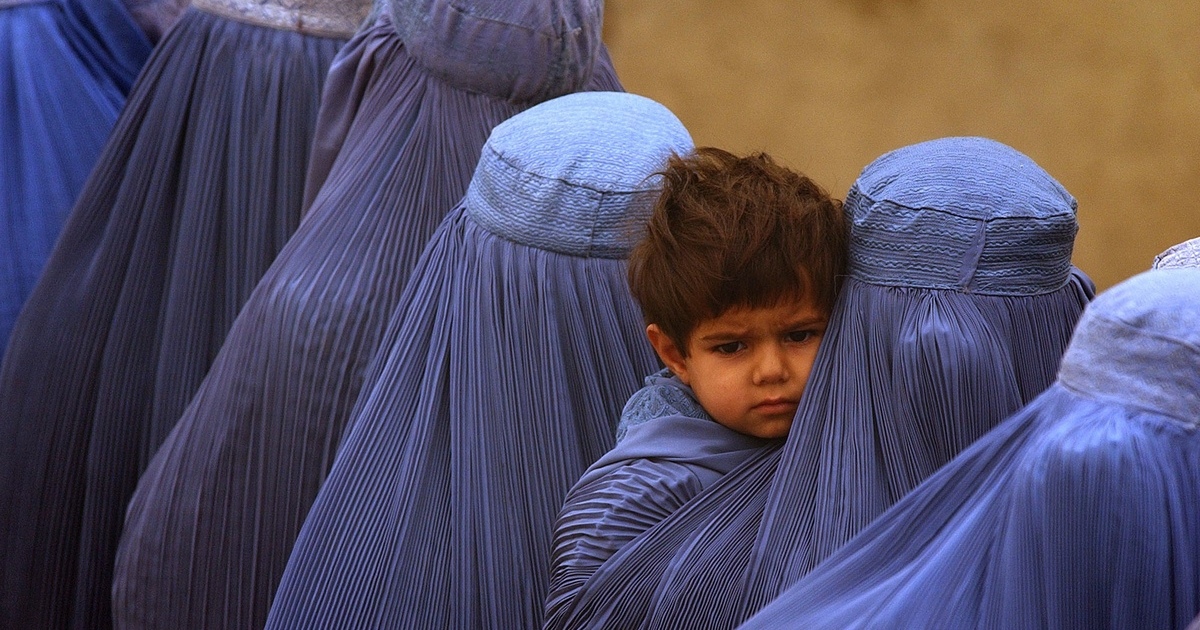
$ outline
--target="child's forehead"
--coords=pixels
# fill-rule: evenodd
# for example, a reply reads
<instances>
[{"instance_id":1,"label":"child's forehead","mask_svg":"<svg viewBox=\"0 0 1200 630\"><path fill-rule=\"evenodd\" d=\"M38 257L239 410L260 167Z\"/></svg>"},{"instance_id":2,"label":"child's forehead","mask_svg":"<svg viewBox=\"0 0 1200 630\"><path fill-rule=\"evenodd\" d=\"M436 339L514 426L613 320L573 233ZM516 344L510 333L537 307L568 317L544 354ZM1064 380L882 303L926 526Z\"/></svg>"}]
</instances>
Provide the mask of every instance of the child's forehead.
<instances>
[{"instance_id":1,"label":"child's forehead","mask_svg":"<svg viewBox=\"0 0 1200 630\"><path fill-rule=\"evenodd\" d=\"M732 306L716 316L699 320L694 330L697 333L722 329L745 329L776 326L788 326L810 322L815 323L827 321L829 315L828 311L817 304L815 300L805 295L799 296L785 296L768 305L740 305Z\"/></svg>"}]
</instances>

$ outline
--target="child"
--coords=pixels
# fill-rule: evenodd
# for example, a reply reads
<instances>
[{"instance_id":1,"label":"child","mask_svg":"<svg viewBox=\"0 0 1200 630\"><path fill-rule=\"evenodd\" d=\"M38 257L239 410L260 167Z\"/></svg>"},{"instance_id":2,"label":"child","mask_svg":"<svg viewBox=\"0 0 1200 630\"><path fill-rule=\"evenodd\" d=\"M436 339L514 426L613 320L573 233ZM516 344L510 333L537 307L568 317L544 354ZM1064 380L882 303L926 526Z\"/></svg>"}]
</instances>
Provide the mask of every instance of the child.
<instances>
[{"instance_id":1,"label":"child","mask_svg":"<svg viewBox=\"0 0 1200 630\"><path fill-rule=\"evenodd\" d=\"M547 626L569 610L574 593L609 556L762 447L787 435L823 335L845 265L847 232L840 204L808 178L784 168L762 153L741 158L717 148L700 148L687 157L672 157L663 173L663 190L653 210L645 238L631 252L629 274L631 292L644 310L648 339L668 369L646 378L646 386L630 399L622 413L617 446L589 468L569 493L556 525Z\"/></svg>"}]
</instances>

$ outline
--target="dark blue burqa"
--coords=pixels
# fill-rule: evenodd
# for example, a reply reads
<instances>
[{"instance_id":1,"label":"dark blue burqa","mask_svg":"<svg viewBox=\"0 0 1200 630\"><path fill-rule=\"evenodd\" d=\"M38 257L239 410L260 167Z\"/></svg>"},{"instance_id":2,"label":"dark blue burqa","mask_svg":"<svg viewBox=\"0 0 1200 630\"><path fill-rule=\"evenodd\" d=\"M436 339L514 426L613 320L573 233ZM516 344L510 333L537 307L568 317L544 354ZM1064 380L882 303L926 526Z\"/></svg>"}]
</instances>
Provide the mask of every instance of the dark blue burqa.
<instances>
[{"instance_id":1,"label":"dark blue burqa","mask_svg":"<svg viewBox=\"0 0 1200 630\"><path fill-rule=\"evenodd\" d=\"M600 18L597 6L540 2L486 3L485 17L459 20L450 3L421 6L394 3L348 44L331 69L316 138L310 178L312 203L302 223L248 298L199 389L141 478L129 506L114 574L114 613L119 624L178 628L262 626L300 526L328 471L370 362L411 270L433 230L462 197L491 127L540 100L581 89L620 88L599 40ZM393 13L405 21L393 27Z\"/></svg>"},{"instance_id":2,"label":"dark blue burqa","mask_svg":"<svg viewBox=\"0 0 1200 630\"><path fill-rule=\"evenodd\" d=\"M625 256L659 189L654 175L670 154L690 152L691 140L679 121L659 103L620 92L567 95L530 109L494 129L465 199L436 232L397 308L335 465L305 524L280 587L268 627L439 628L527 628L540 626L553 519L569 486L588 465L610 447L621 405L656 361L643 335L643 321L626 285Z\"/></svg>"},{"instance_id":3,"label":"dark blue burqa","mask_svg":"<svg viewBox=\"0 0 1200 630\"><path fill-rule=\"evenodd\" d=\"M0 565L5 568L0 590L13 627L41 627L63 618L95 628L110 624L111 575L126 506L139 476L197 388L242 303L300 220L305 176L324 76L343 39L251 24L192 7L156 46L71 214L42 277L21 314L0 372Z\"/></svg>"},{"instance_id":4,"label":"dark blue burqa","mask_svg":"<svg viewBox=\"0 0 1200 630\"><path fill-rule=\"evenodd\" d=\"M743 628L854 628L867 627L1181 629L1200 611L1200 268L1150 270L1102 293L1083 315L1052 387L935 474L751 620Z\"/></svg>"},{"instance_id":5,"label":"dark blue burqa","mask_svg":"<svg viewBox=\"0 0 1200 630\"><path fill-rule=\"evenodd\" d=\"M150 42L143 36L119 0L0 0L0 358L4 355L9 334L23 304L33 288L62 227L115 122L136 75L150 53Z\"/></svg>"},{"instance_id":6,"label":"dark blue burqa","mask_svg":"<svg viewBox=\"0 0 1200 630\"><path fill-rule=\"evenodd\" d=\"M765 448L614 554L574 591L549 594L561 611L548 627L733 627L773 598L969 444L1049 386L1071 331L1092 292L1091 282L1071 267L1070 256L1076 229L1074 198L1029 158L1000 143L980 138L946 138L891 151L867 166L849 193L844 208L851 227L849 269L785 446Z\"/></svg>"}]
</instances>

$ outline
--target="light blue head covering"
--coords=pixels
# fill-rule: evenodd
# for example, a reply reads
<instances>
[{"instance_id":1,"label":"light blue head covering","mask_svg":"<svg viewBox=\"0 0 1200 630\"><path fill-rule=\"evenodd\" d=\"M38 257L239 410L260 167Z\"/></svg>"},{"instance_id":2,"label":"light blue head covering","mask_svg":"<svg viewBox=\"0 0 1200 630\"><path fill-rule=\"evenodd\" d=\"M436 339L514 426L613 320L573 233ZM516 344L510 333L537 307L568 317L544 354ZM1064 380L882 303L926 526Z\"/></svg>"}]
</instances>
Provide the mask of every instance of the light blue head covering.
<instances>
[{"instance_id":1,"label":"light blue head covering","mask_svg":"<svg viewBox=\"0 0 1200 630\"><path fill-rule=\"evenodd\" d=\"M1059 381L1067 387L1092 398L1117 402L1173 417L1193 426L1200 426L1200 268L1164 268L1141 274L1116 286L1100 295L1089 307L1081 319L1060 367Z\"/></svg>"},{"instance_id":2,"label":"light blue head covering","mask_svg":"<svg viewBox=\"0 0 1200 630\"><path fill-rule=\"evenodd\" d=\"M1071 270L1070 257L1076 230L1076 201L1059 183L1028 157L1002 143L980 137L951 137L915 144L887 153L868 165L848 193L845 205L851 223L850 275L870 283L996 295L1025 295L1046 293L1063 287Z\"/></svg>"},{"instance_id":3,"label":"light blue head covering","mask_svg":"<svg viewBox=\"0 0 1200 630\"><path fill-rule=\"evenodd\" d=\"M1196 268L1200 266L1200 236L1170 247L1154 258L1152 268L1163 268L1186 267Z\"/></svg>"},{"instance_id":4,"label":"light blue head covering","mask_svg":"<svg viewBox=\"0 0 1200 630\"><path fill-rule=\"evenodd\" d=\"M543 0L539 2L504 0L385 0L389 6L396 30L410 55L419 60L429 72L463 89L489 94L513 102L541 101L572 92L583 86L591 75L593 63L600 54L603 0Z\"/></svg>"},{"instance_id":5,"label":"light blue head covering","mask_svg":"<svg viewBox=\"0 0 1200 630\"><path fill-rule=\"evenodd\" d=\"M495 127L485 147L464 202L471 217L491 232L525 245L576 256L625 258L661 187L661 178L653 173L663 168L670 153L688 153L693 145L689 133L668 109L654 101L631 93L591 92L568 95L543 103ZM576 147L574 151L561 151L560 146Z\"/></svg>"}]
</instances>

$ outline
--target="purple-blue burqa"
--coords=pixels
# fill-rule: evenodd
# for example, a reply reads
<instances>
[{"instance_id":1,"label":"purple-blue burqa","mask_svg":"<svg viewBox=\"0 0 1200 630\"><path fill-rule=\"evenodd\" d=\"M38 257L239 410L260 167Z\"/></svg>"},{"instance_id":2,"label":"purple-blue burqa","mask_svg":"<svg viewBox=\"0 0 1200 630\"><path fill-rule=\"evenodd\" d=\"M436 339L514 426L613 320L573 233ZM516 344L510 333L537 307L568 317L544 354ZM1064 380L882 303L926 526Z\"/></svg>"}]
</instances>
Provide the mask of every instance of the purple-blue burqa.
<instances>
[{"instance_id":1,"label":"purple-blue burqa","mask_svg":"<svg viewBox=\"0 0 1200 630\"><path fill-rule=\"evenodd\" d=\"M1173 268L1148 271L1105 291L1084 313L1051 388L942 469L743 626L747 628L1125 628L1173 630L1187 626L1200 609L1200 269Z\"/></svg>"},{"instance_id":2,"label":"purple-blue burqa","mask_svg":"<svg viewBox=\"0 0 1200 630\"><path fill-rule=\"evenodd\" d=\"M236 319L205 380L141 478L129 506L114 576L114 612L119 625L180 628L262 626L303 519L330 467L363 379L414 263L433 230L462 197L491 127L538 101L585 88L620 89L600 41L601 7L591 1L392 3L348 43L332 67L316 135L308 192L313 200L300 226L261 280Z\"/></svg>"},{"instance_id":3,"label":"purple-blue burqa","mask_svg":"<svg viewBox=\"0 0 1200 630\"><path fill-rule=\"evenodd\" d=\"M0 372L0 564L4 569L0 591L9 627L47 627L65 619L91 628L109 625L113 566L125 510L138 478L199 385L244 300L300 220L305 175L325 73L348 33L311 32L291 19L299 15L319 26L312 4L326 1L330 20L351 32L369 8L366 3L335 0L198 0L154 49L81 193L42 276L19 317ZM110 2L91 0L88 6L99 11Z\"/></svg>"},{"instance_id":4,"label":"purple-blue burqa","mask_svg":"<svg viewBox=\"0 0 1200 630\"><path fill-rule=\"evenodd\" d=\"M553 519L572 481L610 447L620 406L657 362L644 336L641 315L627 288L625 258L659 191L656 174L670 154L691 151L690 135L667 109L644 97L612 92L569 95L542 104L499 125L490 137L464 200L436 232L397 308L335 465L307 520L279 590L268 627L441 628L530 628L540 626Z\"/></svg>"},{"instance_id":5,"label":"purple-blue burqa","mask_svg":"<svg viewBox=\"0 0 1200 630\"><path fill-rule=\"evenodd\" d=\"M8 337L21 308L35 284L62 227L115 122L136 75L152 49L119 0L0 0L0 359L4 355Z\"/></svg>"},{"instance_id":6,"label":"purple-blue burqa","mask_svg":"<svg viewBox=\"0 0 1200 630\"><path fill-rule=\"evenodd\" d=\"M891 151L867 166L848 194L844 209L851 228L849 269L786 445L766 448L616 553L573 593L551 593L549 601L570 600L551 627L733 627L803 575L930 474L1050 384L1073 327L1091 295L1091 283L1069 264L1076 227L1074 198L1029 158L1002 144L982 138L944 138Z\"/></svg>"}]
</instances>

